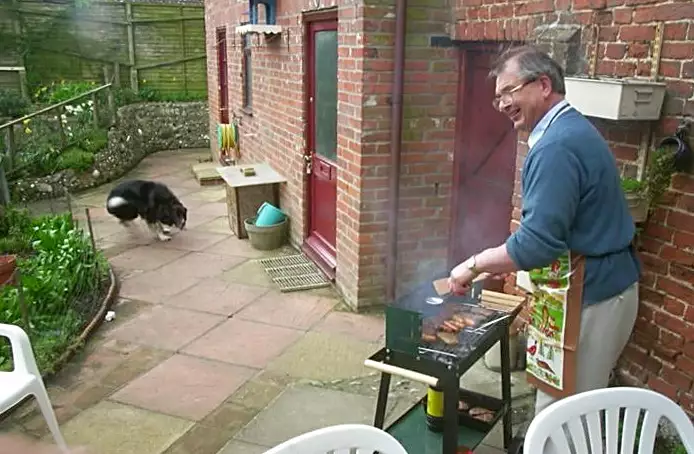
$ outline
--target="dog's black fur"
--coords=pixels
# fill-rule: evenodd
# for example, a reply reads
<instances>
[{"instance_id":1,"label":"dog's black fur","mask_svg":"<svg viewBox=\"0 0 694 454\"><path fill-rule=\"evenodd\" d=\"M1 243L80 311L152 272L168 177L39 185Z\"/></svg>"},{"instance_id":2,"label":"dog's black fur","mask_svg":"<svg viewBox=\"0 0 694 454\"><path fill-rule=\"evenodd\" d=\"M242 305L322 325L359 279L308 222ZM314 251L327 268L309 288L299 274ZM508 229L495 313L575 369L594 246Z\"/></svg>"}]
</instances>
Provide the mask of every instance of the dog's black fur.
<instances>
[{"instance_id":1,"label":"dog's black fur","mask_svg":"<svg viewBox=\"0 0 694 454\"><path fill-rule=\"evenodd\" d=\"M184 230L187 219L187 209L166 185L157 182L144 180L130 180L122 182L113 188L107 198L106 206L109 213L117 218L125 225L139 217L146 222L151 231L155 233L160 240L165 241L171 239L167 234L171 231L164 226L175 226L180 230Z\"/></svg>"}]
</instances>

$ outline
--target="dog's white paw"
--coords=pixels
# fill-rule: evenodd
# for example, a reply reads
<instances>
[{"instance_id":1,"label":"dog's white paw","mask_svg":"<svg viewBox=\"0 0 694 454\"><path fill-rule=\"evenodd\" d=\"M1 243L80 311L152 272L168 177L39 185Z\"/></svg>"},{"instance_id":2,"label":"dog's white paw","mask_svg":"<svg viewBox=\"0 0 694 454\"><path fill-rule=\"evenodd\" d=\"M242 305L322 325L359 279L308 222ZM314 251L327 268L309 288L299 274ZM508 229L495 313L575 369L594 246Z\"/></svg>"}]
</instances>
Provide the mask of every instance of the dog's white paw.
<instances>
[{"instance_id":1,"label":"dog's white paw","mask_svg":"<svg viewBox=\"0 0 694 454\"><path fill-rule=\"evenodd\" d=\"M163 226L162 225L162 230L164 234L168 234L167 235L171 233L171 229L169 227Z\"/></svg>"},{"instance_id":2,"label":"dog's white paw","mask_svg":"<svg viewBox=\"0 0 694 454\"><path fill-rule=\"evenodd\" d=\"M159 240L163 242L169 241L172 239L171 236L170 236L163 234L159 234L158 237Z\"/></svg>"}]
</instances>

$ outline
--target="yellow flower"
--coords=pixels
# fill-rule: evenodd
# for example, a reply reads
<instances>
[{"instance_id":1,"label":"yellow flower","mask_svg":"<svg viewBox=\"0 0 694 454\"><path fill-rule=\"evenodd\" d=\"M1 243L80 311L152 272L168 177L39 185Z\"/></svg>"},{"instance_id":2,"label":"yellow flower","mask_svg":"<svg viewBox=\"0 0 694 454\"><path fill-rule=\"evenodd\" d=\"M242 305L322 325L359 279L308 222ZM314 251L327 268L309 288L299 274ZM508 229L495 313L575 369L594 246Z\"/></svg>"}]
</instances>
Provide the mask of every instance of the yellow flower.
<instances>
[{"instance_id":1,"label":"yellow flower","mask_svg":"<svg viewBox=\"0 0 694 454\"><path fill-rule=\"evenodd\" d=\"M27 134L31 134L32 130L31 129L27 127L26 129L25 127L25 133Z\"/></svg>"},{"instance_id":2,"label":"yellow flower","mask_svg":"<svg viewBox=\"0 0 694 454\"><path fill-rule=\"evenodd\" d=\"M26 119L23 121L23 125L26 126L30 123L31 119Z\"/></svg>"}]
</instances>

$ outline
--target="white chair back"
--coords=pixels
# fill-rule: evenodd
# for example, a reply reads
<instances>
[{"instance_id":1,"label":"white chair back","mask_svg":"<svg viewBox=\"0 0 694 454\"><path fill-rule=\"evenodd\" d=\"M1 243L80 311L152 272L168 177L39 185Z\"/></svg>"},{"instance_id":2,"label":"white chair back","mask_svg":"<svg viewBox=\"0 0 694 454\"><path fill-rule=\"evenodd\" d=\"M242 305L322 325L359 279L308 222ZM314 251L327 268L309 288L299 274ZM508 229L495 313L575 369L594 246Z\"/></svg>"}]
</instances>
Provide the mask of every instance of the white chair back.
<instances>
[{"instance_id":1,"label":"white chair back","mask_svg":"<svg viewBox=\"0 0 694 454\"><path fill-rule=\"evenodd\" d=\"M559 453L596 454L634 454L638 438L638 454L652 454L659 422L664 417L672 423L679 434L688 454L694 454L694 426L685 412L676 403L659 393L645 389L630 387L615 387L595 390L581 393L559 400L548 407L535 417L531 423L526 434L524 444L524 454L545 454L545 445L551 440ZM619 436L620 422L622 422L621 441Z\"/></svg>"}]
</instances>

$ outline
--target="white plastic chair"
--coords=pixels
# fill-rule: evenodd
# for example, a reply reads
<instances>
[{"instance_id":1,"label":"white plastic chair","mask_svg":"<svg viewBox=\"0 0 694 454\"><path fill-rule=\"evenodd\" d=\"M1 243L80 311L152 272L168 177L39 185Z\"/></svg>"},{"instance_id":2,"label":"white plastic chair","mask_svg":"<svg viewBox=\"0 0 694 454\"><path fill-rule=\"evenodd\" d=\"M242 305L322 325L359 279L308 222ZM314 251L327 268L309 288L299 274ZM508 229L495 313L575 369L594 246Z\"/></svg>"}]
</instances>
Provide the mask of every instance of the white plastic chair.
<instances>
[{"instance_id":1,"label":"white plastic chair","mask_svg":"<svg viewBox=\"0 0 694 454\"><path fill-rule=\"evenodd\" d=\"M328 453L341 454L372 454L377 451L381 454L408 454L401 444L392 436L386 432L372 426L357 424L343 424L324 428L300 435L285 442L265 452L264 454L324 454Z\"/></svg>"},{"instance_id":2,"label":"white plastic chair","mask_svg":"<svg viewBox=\"0 0 694 454\"><path fill-rule=\"evenodd\" d=\"M547 442L551 439L556 447L558 453L571 453L570 444L574 446L576 454L633 454L636 440L640 416L643 410L643 415L637 454L652 454L659 421L663 416L673 424L689 454L694 454L694 426L684 411L673 401L661 394L650 390L632 387L613 387L584 392L560 400L549 406L533 419L526 433L524 444L524 454L543 454ZM621 451L618 444L620 409L625 409L622 424ZM591 451L587 450L590 443Z\"/></svg>"},{"instance_id":3,"label":"white plastic chair","mask_svg":"<svg viewBox=\"0 0 694 454\"><path fill-rule=\"evenodd\" d=\"M0 372L0 414L4 413L25 398L31 395L35 397L43 416L54 439L61 452L68 454L69 450L62 435L41 376L37 366L28 335L19 326L4 324L0 324L0 337L6 337L10 341L14 366L14 370L10 372Z\"/></svg>"}]
</instances>

